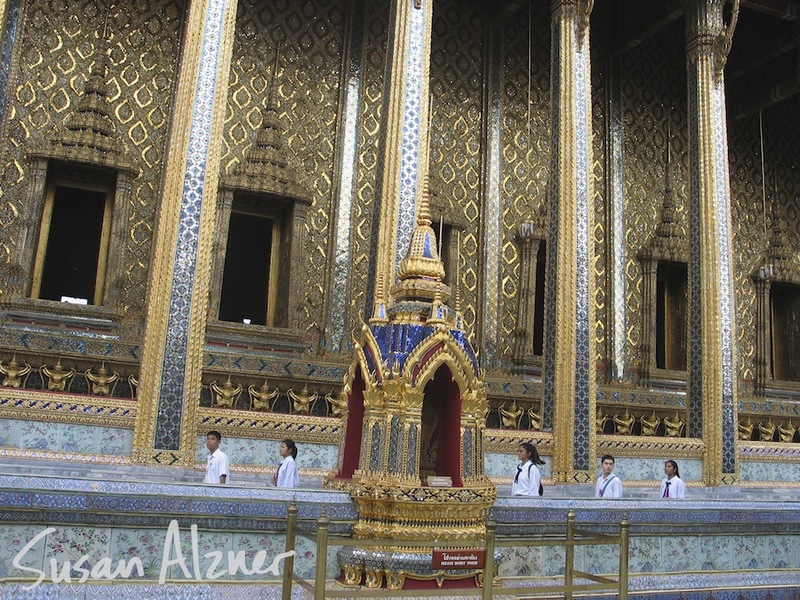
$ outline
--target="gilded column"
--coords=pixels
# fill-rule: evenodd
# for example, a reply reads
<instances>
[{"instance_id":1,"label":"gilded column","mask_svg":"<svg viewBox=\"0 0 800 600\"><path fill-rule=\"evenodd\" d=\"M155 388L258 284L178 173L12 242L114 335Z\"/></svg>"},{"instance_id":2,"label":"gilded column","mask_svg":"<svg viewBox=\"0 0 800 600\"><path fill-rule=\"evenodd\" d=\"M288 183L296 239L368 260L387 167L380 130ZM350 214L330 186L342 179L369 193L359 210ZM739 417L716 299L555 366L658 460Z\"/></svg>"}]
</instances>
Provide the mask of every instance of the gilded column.
<instances>
[{"instance_id":1,"label":"gilded column","mask_svg":"<svg viewBox=\"0 0 800 600\"><path fill-rule=\"evenodd\" d=\"M723 71L738 13L739 0L734 1L731 23L727 26L723 22L724 0L686 0L690 183L689 226L690 328L689 404L688 437L703 438L705 443L704 478L706 485L730 484L736 482L738 469L737 450L735 351L734 296L732 286L732 267L730 199L724 77Z\"/></svg>"},{"instance_id":2,"label":"gilded column","mask_svg":"<svg viewBox=\"0 0 800 600\"><path fill-rule=\"evenodd\" d=\"M754 394L765 396L767 382L771 368L770 310L770 295L772 280L764 269L763 272L757 273L754 278L756 293L756 345L754 377Z\"/></svg>"},{"instance_id":3,"label":"gilded column","mask_svg":"<svg viewBox=\"0 0 800 600\"><path fill-rule=\"evenodd\" d=\"M393 0L390 20L391 28L387 67L381 137L379 151L380 158L377 189L378 229L375 239L376 263L372 272L383 275L375 278L373 295L374 301L373 322L386 322L386 308L388 301L388 289L393 285L396 268L406 253L415 224L417 192L428 171L429 150L428 125L430 47L433 6L432 0Z\"/></svg>"},{"instance_id":4,"label":"gilded column","mask_svg":"<svg viewBox=\"0 0 800 600\"><path fill-rule=\"evenodd\" d=\"M594 479L594 411L596 391L592 262L594 258L591 156L591 107L589 21L592 5L591 0L553 0L551 4L552 18L551 74L553 107L552 125L550 204L546 277L543 428L552 430L557 443L553 459L553 479L562 482L586 482Z\"/></svg>"},{"instance_id":5,"label":"gilded column","mask_svg":"<svg viewBox=\"0 0 800 600\"><path fill-rule=\"evenodd\" d=\"M20 220L23 225L17 246L18 258L16 274L8 284L9 291L24 297L30 295L34 276L34 264L38 234L38 225L43 208L46 191L48 161L41 157L34 157L31 161L25 200Z\"/></svg>"},{"instance_id":6,"label":"gilded column","mask_svg":"<svg viewBox=\"0 0 800 600\"><path fill-rule=\"evenodd\" d=\"M539 224L531 221L525 221L519 225L516 238L520 248L520 275L519 298L513 355L513 362L518 365L533 363L534 318L535 310L537 260L543 237Z\"/></svg>"},{"instance_id":7,"label":"gilded column","mask_svg":"<svg viewBox=\"0 0 800 600\"><path fill-rule=\"evenodd\" d=\"M135 426L133 459L146 463L193 465L195 452L195 416L200 393L202 358L206 323L220 156L220 146L235 25L236 2L227 0L200 0L189 4L186 33L183 45L172 118L174 125L166 153L165 178L153 248L152 274L150 280L139 393L139 409Z\"/></svg>"},{"instance_id":8,"label":"gilded column","mask_svg":"<svg viewBox=\"0 0 800 600\"><path fill-rule=\"evenodd\" d=\"M640 380L643 385L648 385L655 365L656 330L657 277L658 260L650 256L642 257L641 265L642 271L642 310L640 360Z\"/></svg>"}]
</instances>

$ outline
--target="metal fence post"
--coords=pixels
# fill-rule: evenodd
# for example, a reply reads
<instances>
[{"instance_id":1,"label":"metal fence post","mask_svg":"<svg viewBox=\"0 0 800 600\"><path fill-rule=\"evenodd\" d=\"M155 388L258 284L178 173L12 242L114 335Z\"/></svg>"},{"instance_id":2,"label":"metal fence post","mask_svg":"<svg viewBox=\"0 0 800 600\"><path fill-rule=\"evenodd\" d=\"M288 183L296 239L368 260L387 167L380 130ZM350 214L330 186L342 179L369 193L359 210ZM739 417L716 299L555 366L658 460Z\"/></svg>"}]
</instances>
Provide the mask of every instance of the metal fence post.
<instances>
[{"instance_id":1,"label":"metal fence post","mask_svg":"<svg viewBox=\"0 0 800 600\"><path fill-rule=\"evenodd\" d=\"M294 551L295 547L296 533L296 525L298 510L295 500L292 500L287 510L287 522L285 546L285 551L288 552ZM294 554L292 554L285 559L283 564L284 568L283 576L282 595L282 600L291 600Z\"/></svg>"},{"instance_id":2,"label":"metal fence post","mask_svg":"<svg viewBox=\"0 0 800 600\"><path fill-rule=\"evenodd\" d=\"M327 567L328 529L330 522L324 509L323 510L320 517L317 522L317 549L315 579L315 600L323 600L325 596L326 573Z\"/></svg>"},{"instance_id":3,"label":"metal fence post","mask_svg":"<svg viewBox=\"0 0 800 600\"><path fill-rule=\"evenodd\" d=\"M486 539L483 578L483 589L482 600L491 600L492 594L494 567L494 558L495 540L496 524L493 520L489 520L486 525Z\"/></svg>"},{"instance_id":4,"label":"metal fence post","mask_svg":"<svg viewBox=\"0 0 800 600\"><path fill-rule=\"evenodd\" d=\"M572 600L573 596L574 558L574 547L573 543L574 539L575 512L570 508L567 517L566 546L565 551L565 570L564 574L565 582L565 600Z\"/></svg>"},{"instance_id":5,"label":"metal fence post","mask_svg":"<svg viewBox=\"0 0 800 600\"><path fill-rule=\"evenodd\" d=\"M630 522L627 514L624 514L620 526L620 538L619 577L619 600L627 600L628 596L628 563L629 541L629 534Z\"/></svg>"}]
</instances>

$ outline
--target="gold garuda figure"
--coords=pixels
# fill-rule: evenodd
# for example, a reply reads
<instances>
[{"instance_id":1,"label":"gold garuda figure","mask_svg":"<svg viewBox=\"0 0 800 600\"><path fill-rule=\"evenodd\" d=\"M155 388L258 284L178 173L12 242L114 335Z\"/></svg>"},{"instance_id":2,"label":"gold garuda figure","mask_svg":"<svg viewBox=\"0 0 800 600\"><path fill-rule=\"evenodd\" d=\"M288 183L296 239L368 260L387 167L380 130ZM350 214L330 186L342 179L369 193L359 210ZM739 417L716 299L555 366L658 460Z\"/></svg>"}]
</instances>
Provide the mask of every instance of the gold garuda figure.
<instances>
[{"instance_id":1,"label":"gold garuda figure","mask_svg":"<svg viewBox=\"0 0 800 600\"><path fill-rule=\"evenodd\" d=\"M248 390L250 397L250 410L263 411L270 411L271 401L280 396L280 391L277 387L273 390L269 390L267 378L265 379L263 384L258 389L253 385L248 386Z\"/></svg>"},{"instance_id":2,"label":"gold garuda figure","mask_svg":"<svg viewBox=\"0 0 800 600\"><path fill-rule=\"evenodd\" d=\"M91 369L87 369L84 374L88 384L90 393L94 395L107 396L113 395L114 389L119 378L119 374L115 372L109 372L104 363L102 361L97 373L93 373Z\"/></svg>"},{"instance_id":3,"label":"gold garuda figure","mask_svg":"<svg viewBox=\"0 0 800 600\"><path fill-rule=\"evenodd\" d=\"M6 387L19 388L24 387L25 381L33 368L27 363L21 365L17 363L16 355L13 355L9 363L6 365L0 362L0 372L4 377L1 386Z\"/></svg>"},{"instance_id":4,"label":"gold garuda figure","mask_svg":"<svg viewBox=\"0 0 800 600\"><path fill-rule=\"evenodd\" d=\"M209 386L212 392L213 406L225 408L234 408L236 401L242 392L243 388L238 383L235 387L232 383L230 374L220 387L214 379Z\"/></svg>"},{"instance_id":5,"label":"gold garuda figure","mask_svg":"<svg viewBox=\"0 0 800 600\"><path fill-rule=\"evenodd\" d=\"M39 369L43 379L47 381L47 390L63 392L68 390L70 382L76 373L75 369L64 370L60 358L52 369L44 365Z\"/></svg>"}]
</instances>

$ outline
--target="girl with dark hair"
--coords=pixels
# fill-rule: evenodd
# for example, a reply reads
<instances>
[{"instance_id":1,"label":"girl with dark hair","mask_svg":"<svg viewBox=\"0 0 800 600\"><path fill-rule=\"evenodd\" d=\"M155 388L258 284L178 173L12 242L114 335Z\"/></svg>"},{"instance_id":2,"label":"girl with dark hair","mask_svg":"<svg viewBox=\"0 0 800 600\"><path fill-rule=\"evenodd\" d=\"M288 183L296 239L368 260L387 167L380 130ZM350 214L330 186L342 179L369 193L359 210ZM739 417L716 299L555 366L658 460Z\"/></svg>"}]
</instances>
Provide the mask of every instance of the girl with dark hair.
<instances>
[{"instance_id":1,"label":"girl with dark hair","mask_svg":"<svg viewBox=\"0 0 800 600\"><path fill-rule=\"evenodd\" d=\"M279 453L283 460L279 466L276 476L273 477L273 482L276 487L293 488L299 486L299 473L295 461L297 454L297 448L293 440L289 439L284 439L281 443Z\"/></svg>"},{"instance_id":2,"label":"girl with dark hair","mask_svg":"<svg viewBox=\"0 0 800 600\"><path fill-rule=\"evenodd\" d=\"M517 466L517 470L512 487L512 495L537 496L541 496L543 491L541 480L541 475L537 465L541 465L545 462L539 456L537 448L529 442L519 444L518 455L521 464Z\"/></svg>"},{"instance_id":3,"label":"girl with dark hair","mask_svg":"<svg viewBox=\"0 0 800 600\"><path fill-rule=\"evenodd\" d=\"M672 460L665 461L664 471L666 476L661 483L661 490L660 494L662 498L685 498L685 484L679 475L679 470L676 461Z\"/></svg>"}]
</instances>

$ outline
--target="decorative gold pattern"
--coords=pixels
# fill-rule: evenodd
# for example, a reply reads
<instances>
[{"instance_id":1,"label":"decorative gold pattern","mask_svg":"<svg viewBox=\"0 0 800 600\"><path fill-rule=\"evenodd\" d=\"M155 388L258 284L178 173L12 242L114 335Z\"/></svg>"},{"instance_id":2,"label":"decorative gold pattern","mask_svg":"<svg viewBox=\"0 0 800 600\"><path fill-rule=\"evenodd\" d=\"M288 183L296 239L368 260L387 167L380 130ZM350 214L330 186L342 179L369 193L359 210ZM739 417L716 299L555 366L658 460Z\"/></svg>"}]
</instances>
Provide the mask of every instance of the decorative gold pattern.
<instances>
[{"instance_id":1,"label":"decorative gold pattern","mask_svg":"<svg viewBox=\"0 0 800 600\"><path fill-rule=\"evenodd\" d=\"M195 432L196 436L204 435L209 429L217 429L226 437L237 437L280 440L289 436L296 441L335 444L339 442L341 433L341 420L332 418L295 415L254 413L249 411L222 410L211 408L199 408L198 413L198 422Z\"/></svg>"},{"instance_id":2,"label":"decorative gold pattern","mask_svg":"<svg viewBox=\"0 0 800 600\"><path fill-rule=\"evenodd\" d=\"M135 5L125 1L114 4L109 17L109 67L107 77L111 118L117 130L116 138L142 169L141 175L134 180L127 207L119 207L127 215L120 244L124 245L125 262L112 285L121 295L118 303L131 319L140 319L145 299L155 203L154 192L160 181L166 131L169 122L166 108L170 103L182 26L183 4L178 1L153 2L146 0ZM44 1L35 0L26 5L25 26L14 53L15 61L9 80L9 114L13 115L3 156L6 173L0 185L3 206L13 215L25 214L21 204L30 171L23 155L42 144L49 133L62 125L63 118L74 110L86 87L89 73L103 55L104 44L97 40L105 16L93 0L55 5ZM13 276L25 244L18 234L21 225L14 219L1 219L0 230L5 231L0 249L0 270L11 269L6 276Z\"/></svg>"},{"instance_id":3,"label":"decorative gold pattern","mask_svg":"<svg viewBox=\"0 0 800 600\"><path fill-rule=\"evenodd\" d=\"M479 312L484 302L479 282L480 258L484 252L508 262L507 249L482 247L485 237L480 230L482 205L487 200L481 181L482 142L481 137L483 72L482 14L476 11L477 4L451 0L437 1L434 12L434 34L431 41L430 70L430 88L433 101L431 124L430 167L432 218L435 225L440 220L464 229L462 241L462 265L460 282L454 282L454 273L447 274L453 287L459 286L462 292L462 309L465 327L472 332L478 329ZM496 297L499 290L493 283L485 282L491 289L484 293ZM510 151L514 142L507 140ZM512 264L516 257L510 256Z\"/></svg>"},{"instance_id":4,"label":"decorative gold pattern","mask_svg":"<svg viewBox=\"0 0 800 600\"><path fill-rule=\"evenodd\" d=\"M291 276L303 284L297 287L304 297L295 300L299 308L299 319L311 341L317 344L325 319L323 300L329 292L326 287L330 255L328 241L331 234L334 200L332 196L333 168L337 142L337 110L344 35L344 8L339 2L304 4L288 2L248 2L239 7L225 119L221 162L228 173L242 160L262 122L262 111L272 92L278 108L278 118L284 132L284 141L301 184L312 192L312 202L306 223L306 245L300 252L306 258ZM278 70L273 77L271 72L277 55Z\"/></svg>"},{"instance_id":5,"label":"decorative gold pattern","mask_svg":"<svg viewBox=\"0 0 800 600\"><path fill-rule=\"evenodd\" d=\"M99 398L86 399L86 397L31 390L19 390L7 388L0 388L0 416L7 418L27 419L58 423L67 423L108 427L133 428L137 411L136 401Z\"/></svg>"}]
</instances>

